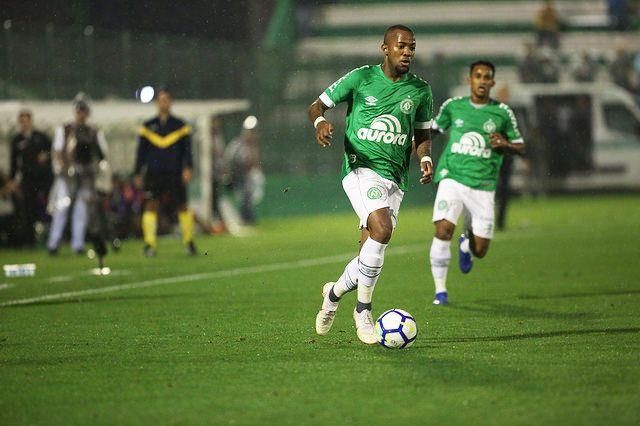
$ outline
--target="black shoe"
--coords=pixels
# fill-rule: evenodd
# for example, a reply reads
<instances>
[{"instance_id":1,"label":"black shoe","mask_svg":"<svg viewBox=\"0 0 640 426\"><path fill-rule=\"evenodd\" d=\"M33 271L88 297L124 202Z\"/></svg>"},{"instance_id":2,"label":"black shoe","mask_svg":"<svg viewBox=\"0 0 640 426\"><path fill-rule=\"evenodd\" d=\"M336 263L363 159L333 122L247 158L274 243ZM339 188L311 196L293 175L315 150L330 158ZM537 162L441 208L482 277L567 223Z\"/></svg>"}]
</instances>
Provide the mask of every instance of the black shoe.
<instances>
[{"instance_id":1,"label":"black shoe","mask_svg":"<svg viewBox=\"0 0 640 426\"><path fill-rule=\"evenodd\" d=\"M189 241L186 246L187 254L191 256L193 256L197 255L197 250L195 245L193 241Z\"/></svg>"},{"instance_id":2,"label":"black shoe","mask_svg":"<svg viewBox=\"0 0 640 426\"><path fill-rule=\"evenodd\" d=\"M58 248L56 247L57 248L52 248L48 249L49 255L53 257L58 255Z\"/></svg>"},{"instance_id":3,"label":"black shoe","mask_svg":"<svg viewBox=\"0 0 640 426\"><path fill-rule=\"evenodd\" d=\"M157 253L156 252L155 248L149 245L145 245L143 250L144 252L144 256L147 257L155 257Z\"/></svg>"}]
</instances>

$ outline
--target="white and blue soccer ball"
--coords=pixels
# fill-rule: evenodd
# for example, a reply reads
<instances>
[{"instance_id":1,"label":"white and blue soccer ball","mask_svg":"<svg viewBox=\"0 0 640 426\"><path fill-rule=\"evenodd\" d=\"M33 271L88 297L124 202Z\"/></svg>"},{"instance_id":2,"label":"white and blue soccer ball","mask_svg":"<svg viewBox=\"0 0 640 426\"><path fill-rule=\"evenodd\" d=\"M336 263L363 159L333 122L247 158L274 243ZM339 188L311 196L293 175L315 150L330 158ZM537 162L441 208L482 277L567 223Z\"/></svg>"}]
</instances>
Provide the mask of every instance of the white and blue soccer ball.
<instances>
[{"instance_id":1,"label":"white and blue soccer ball","mask_svg":"<svg viewBox=\"0 0 640 426\"><path fill-rule=\"evenodd\" d=\"M415 341L417 336L417 325L415 320L412 315L405 311L400 309L395 308L385 311L376 321L375 326L378 342L383 346L387 348L393 348L402 349L410 347Z\"/></svg>"}]
</instances>

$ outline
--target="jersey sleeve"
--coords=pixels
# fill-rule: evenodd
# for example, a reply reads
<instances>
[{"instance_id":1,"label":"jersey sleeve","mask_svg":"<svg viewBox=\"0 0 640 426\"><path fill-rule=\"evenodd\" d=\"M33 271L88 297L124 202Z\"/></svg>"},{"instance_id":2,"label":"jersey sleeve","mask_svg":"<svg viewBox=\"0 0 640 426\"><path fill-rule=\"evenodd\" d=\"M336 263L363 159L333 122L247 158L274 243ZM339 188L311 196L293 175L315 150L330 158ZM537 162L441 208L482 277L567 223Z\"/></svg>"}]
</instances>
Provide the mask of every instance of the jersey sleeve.
<instances>
[{"instance_id":1,"label":"jersey sleeve","mask_svg":"<svg viewBox=\"0 0 640 426\"><path fill-rule=\"evenodd\" d=\"M98 145L100 153L100 159L102 160L107 158L108 156L108 144L104 133L102 130L98 130L96 135L97 137Z\"/></svg>"},{"instance_id":2,"label":"jersey sleeve","mask_svg":"<svg viewBox=\"0 0 640 426\"><path fill-rule=\"evenodd\" d=\"M438 114L435 118L432 128L442 132L446 130L450 127L451 123L451 114L449 108L450 104L452 100L451 98L446 101L442 105Z\"/></svg>"},{"instance_id":3,"label":"jersey sleeve","mask_svg":"<svg viewBox=\"0 0 640 426\"><path fill-rule=\"evenodd\" d=\"M502 107L505 111L507 115L508 120L505 120L505 127L504 131L508 140L512 143L524 143L523 138L519 130L516 117L513 111L508 105L502 104Z\"/></svg>"},{"instance_id":4,"label":"jersey sleeve","mask_svg":"<svg viewBox=\"0 0 640 426\"><path fill-rule=\"evenodd\" d=\"M414 128L417 129L431 129L433 122L433 97L431 87L427 85L424 89L421 95L422 99L416 112Z\"/></svg>"},{"instance_id":5,"label":"jersey sleeve","mask_svg":"<svg viewBox=\"0 0 640 426\"><path fill-rule=\"evenodd\" d=\"M134 174L140 174L147 161L147 157L148 147L149 142L147 140L143 135L144 126L139 129L137 141L137 147L135 163L134 168Z\"/></svg>"},{"instance_id":6,"label":"jersey sleeve","mask_svg":"<svg viewBox=\"0 0 640 426\"><path fill-rule=\"evenodd\" d=\"M357 68L349 72L332 84L321 94L319 98L328 108L332 108L339 103L348 99L353 93L360 83L362 74L361 70L368 67L366 65L365 67Z\"/></svg>"},{"instance_id":7,"label":"jersey sleeve","mask_svg":"<svg viewBox=\"0 0 640 426\"><path fill-rule=\"evenodd\" d=\"M10 176L9 174L10 179L14 179L16 177L18 170L18 148L17 146L20 138L19 134L11 140L10 153Z\"/></svg>"},{"instance_id":8,"label":"jersey sleeve","mask_svg":"<svg viewBox=\"0 0 640 426\"><path fill-rule=\"evenodd\" d=\"M187 133L183 137L181 143L181 147L182 167L185 168L193 169L192 145L191 136L191 131L189 126L187 126Z\"/></svg>"}]
</instances>

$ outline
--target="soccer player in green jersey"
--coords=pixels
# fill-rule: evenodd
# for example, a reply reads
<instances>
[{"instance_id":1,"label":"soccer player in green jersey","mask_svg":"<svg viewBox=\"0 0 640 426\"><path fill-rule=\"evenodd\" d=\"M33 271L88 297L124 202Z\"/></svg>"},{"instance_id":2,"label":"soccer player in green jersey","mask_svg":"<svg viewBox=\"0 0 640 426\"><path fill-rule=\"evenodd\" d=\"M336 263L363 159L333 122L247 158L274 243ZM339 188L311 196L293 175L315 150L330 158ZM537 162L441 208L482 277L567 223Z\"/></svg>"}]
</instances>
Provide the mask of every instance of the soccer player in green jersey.
<instances>
[{"instance_id":1,"label":"soccer player in green jersey","mask_svg":"<svg viewBox=\"0 0 640 426\"><path fill-rule=\"evenodd\" d=\"M433 124L433 128L440 131L449 130L448 143L440 158L435 174L435 182L439 183L434 206L432 219L435 225L435 234L430 251L430 261L436 294L433 303L439 306L448 303L446 281L450 257L450 245L457 221L463 212L471 225L459 239L459 266L463 273L469 273L473 264L473 257L483 258L487 253L494 229L494 197L500 167L505 153L524 154L524 145L513 111L505 104L492 99L489 94L494 84L495 66L488 61L477 61L471 64L468 80L470 87L470 96L451 98L444 102Z\"/></svg>"},{"instance_id":2,"label":"soccer player in green jersey","mask_svg":"<svg viewBox=\"0 0 640 426\"><path fill-rule=\"evenodd\" d=\"M360 221L361 237L359 255L350 261L337 281L323 285L323 304L316 318L316 332L322 336L330 331L341 296L357 288L357 304L353 313L358 339L367 344L377 343L371 311L372 294L383 265L385 251L397 221L398 211L407 186L408 170L413 137L422 172L421 183L431 182L432 174L430 128L432 120L432 92L428 83L408 72L417 46L413 32L405 26L395 25L386 30L381 48L383 55L383 64L356 68L329 86L309 108L308 115L315 128L316 142L324 148L332 144L333 126L324 116L325 111L341 102L347 102L348 106L344 144L345 151L342 169L343 187Z\"/></svg>"}]
</instances>

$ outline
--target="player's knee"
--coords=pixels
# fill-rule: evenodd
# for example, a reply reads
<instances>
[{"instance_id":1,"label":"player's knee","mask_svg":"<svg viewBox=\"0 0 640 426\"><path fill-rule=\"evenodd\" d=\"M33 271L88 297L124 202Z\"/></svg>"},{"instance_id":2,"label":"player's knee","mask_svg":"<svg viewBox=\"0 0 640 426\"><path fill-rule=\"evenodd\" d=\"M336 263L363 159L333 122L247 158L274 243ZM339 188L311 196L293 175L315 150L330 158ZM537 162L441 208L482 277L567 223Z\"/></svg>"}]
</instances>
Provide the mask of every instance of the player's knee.
<instances>
[{"instance_id":1,"label":"player's knee","mask_svg":"<svg viewBox=\"0 0 640 426\"><path fill-rule=\"evenodd\" d=\"M371 232L370 235L372 239L382 244L386 244L390 241L392 234L392 229L383 228L383 229L378 230L378 232Z\"/></svg>"},{"instance_id":2,"label":"player's knee","mask_svg":"<svg viewBox=\"0 0 640 426\"><path fill-rule=\"evenodd\" d=\"M387 244L390 240L393 232L393 227L391 221L387 222L377 222L370 224L369 229L369 233L371 238L376 241L383 244Z\"/></svg>"},{"instance_id":3,"label":"player's knee","mask_svg":"<svg viewBox=\"0 0 640 426\"><path fill-rule=\"evenodd\" d=\"M446 241L450 241L452 239L453 231L446 229L442 229L436 228L435 235L435 237L439 239L440 240Z\"/></svg>"},{"instance_id":4,"label":"player's knee","mask_svg":"<svg viewBox=\"0 0 640 426\"><path fill-rule=\"evenodd\" d=\"M445 221L440 221L435 223L435 237L441 240L448 241L452 239L455 228L456 227L452 225Z\"/></svg>"}]
</instances>

